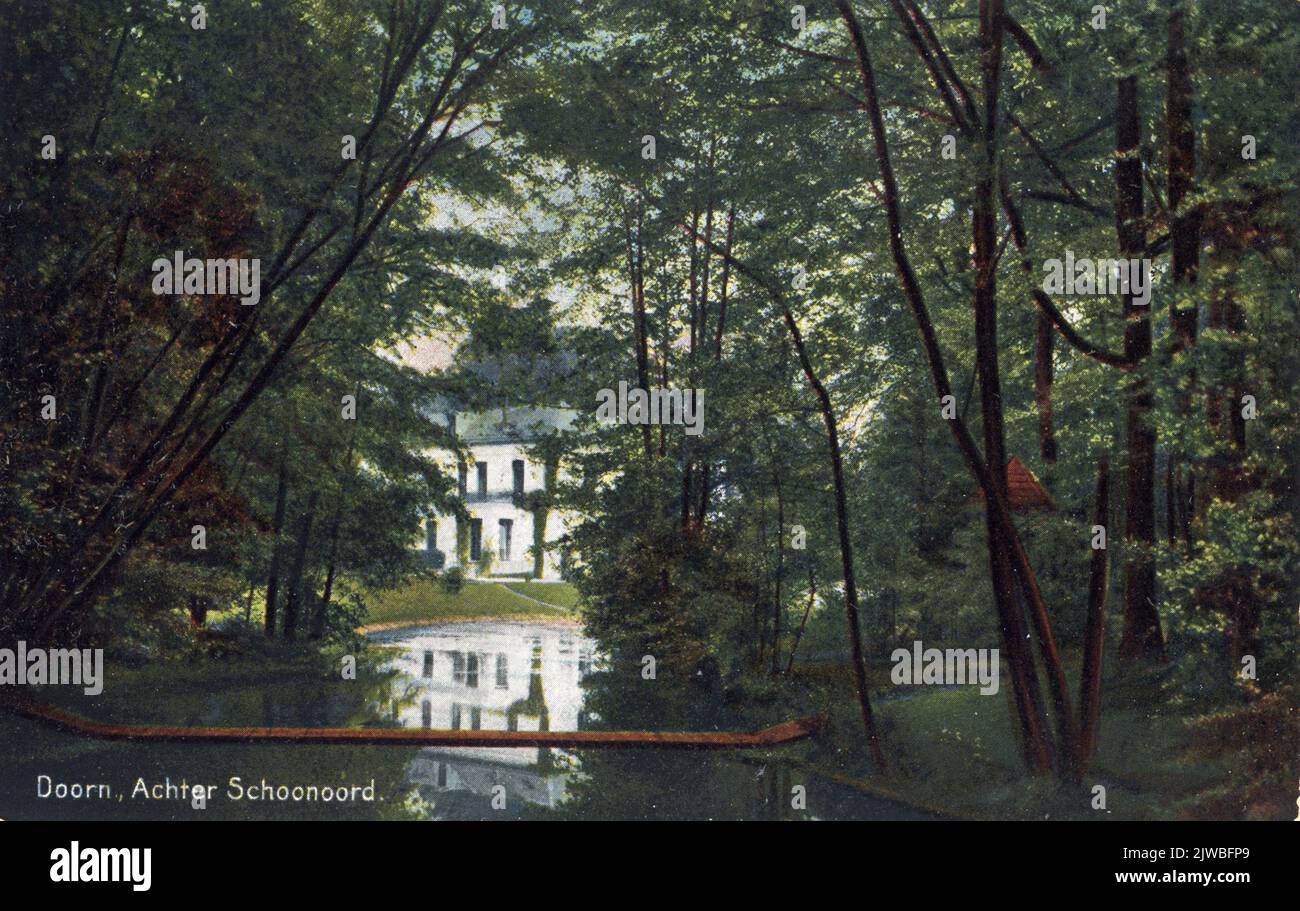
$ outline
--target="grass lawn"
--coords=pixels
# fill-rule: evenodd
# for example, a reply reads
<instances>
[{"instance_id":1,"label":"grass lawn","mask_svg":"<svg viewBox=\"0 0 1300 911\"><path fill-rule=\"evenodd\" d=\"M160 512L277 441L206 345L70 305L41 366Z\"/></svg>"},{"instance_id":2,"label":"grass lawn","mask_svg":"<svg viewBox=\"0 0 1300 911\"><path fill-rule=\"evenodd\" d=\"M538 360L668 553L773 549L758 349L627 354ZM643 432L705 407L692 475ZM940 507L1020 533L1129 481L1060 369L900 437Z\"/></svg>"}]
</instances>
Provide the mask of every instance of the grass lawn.
<instances>
[{"instance_id":1,"label":"grass lawn","mask_svg":"<svg viewBox=\"0 0 1300 911\"><path fill-rule=\"evenodd\" d=\"M967 818L1181 819L1194 818L1290 819L1294 813L1293 746L1298 722L1284 694L1207 713L1169 702L1156 673L1123 680L1109 674L1105 684L1097 754L1081 785L1063 785L1049 777L1026 776L1012 725L1008 692L982 697L976 687L916 688L903 698L888 698L889 687L876 685L876 715L892 772L883 779L874 773L867 758L850 678L846 671L829 683L837 749L820 762L877 787L881 793L922 806L937 807ZM1072 682L1079 680L1079 656L1067 653L1066 672ZM1093 809L1094 785L1106 787L1106 809Z\"/></svg>"},{"instance_id":2,"label":"grass lawn","mask_svg":"<svg viewBox=\"0 0 1300 911\"><path fill-rule=\"evenodd\" d=\"M542 616L563 617L572 615L577 599L576 590L564 583L511 583L510 587L496 583L467 582L458 594L447 594L435 580L419 580L402 588L372 593L366 597L368 624L413 623L484 618L519 619ZM545 601L551 608L539 604L529 598ZM530 597L522 597L511 589L517 589Z\"/></svg>"},{"instance_id":3,"label":"grass lawn","mask_svg":"<svg viewBox=\"0 0 1300 911\"><path fill-rule=\"evenodd\" d=\"M579 593L573 585L563 582L545 582L533 581L513 582L503 583L511 590L569 611L576 611L579 601Z\"/></svg>"}]
</instances>

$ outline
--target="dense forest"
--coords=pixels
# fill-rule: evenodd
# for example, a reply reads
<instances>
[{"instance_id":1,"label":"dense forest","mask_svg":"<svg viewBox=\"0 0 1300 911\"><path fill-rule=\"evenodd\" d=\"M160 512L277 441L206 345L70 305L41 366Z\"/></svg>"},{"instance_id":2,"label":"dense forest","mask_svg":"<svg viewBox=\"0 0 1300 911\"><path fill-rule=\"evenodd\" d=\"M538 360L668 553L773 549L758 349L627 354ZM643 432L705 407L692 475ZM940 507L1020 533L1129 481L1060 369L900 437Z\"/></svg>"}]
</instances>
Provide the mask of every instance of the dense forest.
<instances>
[{"instance_id":1,"label":"dense forest","mask_svg":"<svg viewBox=\"0 0 1300 911\"><path fill-rule=\"evenodd\" d=\"M1205 815L1281 817L1293 805L1296 777L1298 346L1299 8L1282 2L959 0L484 3L476 0L231 0L215 3L0 0L0 639L93 646L162 660L228 650L353 648L373 594L437 574L417 548L426 516L464 514L456 480L427 453L461 445L430 409L568 406L579 422L538 445L537 459L564 469L530 510L568 509L578 519L558 547L590 635L632 676L651 655L669 685L772 715L829 710L834 742L823 761L858 776L902 781L939 775L924 757L949 734L942 715L889 711L891 654L914 644L1000 649L1003 687L975 727L991 741L1004 734L1024 777L1087 799L1107 740L1174 718L1181 750L1234 757L1248 778L1197 797ZM597 420L601 389L702 390L703 430ZM159 287L157 259L258 259L256 288Z\"/></svg>"}]
</instances>

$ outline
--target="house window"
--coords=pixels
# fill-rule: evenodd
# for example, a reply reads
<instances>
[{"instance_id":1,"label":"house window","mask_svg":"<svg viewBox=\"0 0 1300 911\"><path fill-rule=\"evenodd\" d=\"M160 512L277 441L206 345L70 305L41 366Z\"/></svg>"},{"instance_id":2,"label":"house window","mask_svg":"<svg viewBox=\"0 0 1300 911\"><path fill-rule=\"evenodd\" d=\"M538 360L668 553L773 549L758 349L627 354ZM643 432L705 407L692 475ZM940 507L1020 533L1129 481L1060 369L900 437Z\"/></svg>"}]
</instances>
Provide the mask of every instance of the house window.
<instances>
[{"instance_id":1,"label":"house window","mask_svg":"<svg viewBox=\"0 0 1300 911\"><path fill-rule=\"evenodd\" d=\"M477 478L477 492L481 498L486 498L488 491L488 467L486 462L476 462Z\"/></svg>"},{"instance_id":2,"label":"house window","mask_svg":"<svg viewBox=\"0 0 1300 911\"><path fill-rule=\"evenodd\" d=\"M511 544L513 521L509 519L501 519L499 522L499 533L498 537L499 547L498 557L505 562L511 559Z\"/></svg>"},{"instance_id":3,"label":"house window","mask_svg":"<svg viewBox=\"0 0 1300 911\"><path fill-rule=\"evenodd\" d=\"M471 562L479 562L482 558L482 520L477 518L470 519L469 533L470 531L469 550L470 558Z\"/></svg>"},{"instance_id":4,"label":"house window","mask_svg":"<svg viewBox=\"0 0 1300 911\"><path fill-rule=\"evenodd\" d=\"M515 460L512 462L513 476L513 488L515 494L522 494L524 490L525 464L524 460Z\"/></svg>"},{"instance_id":5,"label":"house window","mask_svg":"<svg viewBox=\"0 0 1300 911\"><path fill-rule=\"evenodd\" d=\"M502 689L508 688L509 679L508 670L508 657L506 653L498 653L496 656L496 665L495 684L497 688Z\"/></svg>"},{"instance_id":6,"label":"house window","mask_svg":"<svg viewBox=\"0 0 1300 911\"><path fill-rule=\"evenodd\" d=\"M423 669L422 677L429 678L433 677L434 658L434 654L432 650L425 650L423 657Z\"/></svg>"},{"instance_id":7,"label":"house window","mask_svg":"<svg viewBox=\"0 0 1300 911\"><path fill-rule=\"evenodd\" d=\"M421 721L423 729L428 729L432 727L432 708L430 699L423 699L421 705Z\"/></svg>"},{"instance_id":8,"label":"house window","mask_svg":"<svg viewBox=\"0 0 1300 911\"><path fill-rule=\"evenodd\" d=\"M459 462L457 466L458 490L460 497L464 498L467 493L467 465L463 462Z\"/></svg>"},{"instance_id":9,"label":"house window","mask_svg":"<svg viewBox=\"0 0 1300 911\"><path fill-rule=\"evenodd\" d=\"M431 518L426 521L426 549L431 552L437 550L437 522Z\"/></svg>"}]
</instances>

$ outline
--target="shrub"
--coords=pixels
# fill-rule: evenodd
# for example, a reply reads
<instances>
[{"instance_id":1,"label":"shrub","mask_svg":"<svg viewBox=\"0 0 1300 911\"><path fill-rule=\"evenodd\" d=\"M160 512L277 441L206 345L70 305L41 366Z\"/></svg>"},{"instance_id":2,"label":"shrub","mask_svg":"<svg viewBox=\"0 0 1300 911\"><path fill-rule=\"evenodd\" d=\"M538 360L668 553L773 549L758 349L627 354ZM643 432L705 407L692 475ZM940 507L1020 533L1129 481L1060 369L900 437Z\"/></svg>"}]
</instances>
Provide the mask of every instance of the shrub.
<instances>
[{"instance_id":1,"label":"shrub","mask_svg":"<svg viewBox=\"0 0 1300 911\"><path fill-rule=\"evenodd\" d=\"M442 589L445 593L453 595L457 594L463 589L465 582L465 578L463 570L460 566L453 566L442 573L439 580Z\"/></svg>"}]
</instances>

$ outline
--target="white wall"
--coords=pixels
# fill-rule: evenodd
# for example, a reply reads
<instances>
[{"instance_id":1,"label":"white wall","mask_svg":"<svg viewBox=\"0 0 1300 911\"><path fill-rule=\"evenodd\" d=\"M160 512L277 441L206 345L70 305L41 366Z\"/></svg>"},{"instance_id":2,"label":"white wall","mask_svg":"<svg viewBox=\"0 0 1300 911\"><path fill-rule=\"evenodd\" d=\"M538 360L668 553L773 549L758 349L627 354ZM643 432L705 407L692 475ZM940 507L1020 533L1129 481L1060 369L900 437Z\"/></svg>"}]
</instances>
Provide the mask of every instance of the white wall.
<instances>
[{"instance_id":1,"label":"white wall","mask_svg":"<svg viewBox=\"0 0 1300 911\"><path fill-rule=\"evenodd\" d=\"M492 575L529 575L533 569L534 515L518 508L512 502L514 487L513 463L516 459L524 461L524 492L540 490L545 486L545 466L530 458L524 445L512 443L490 443L474 446L466 463L466 504L472 516L482 521L482 541L484 549L491 546L493 550ZM454 515L437 516L437 548L446 555L446 567L458 565L456 520ZM567 531L570 519L559 510L551 509L548 514L545 541L553 542ZM513 523L510 561L500 560L499 551L500 519L511 519ZM441 450L427 453L437 460L451 477L456 477L457 463L453 454ZM548 552L545 558L543 580L556 580L560 578L558 554ZM488 478L487 500L479 500L477 462L486 462ZM470 576L477 576L477 564L473 563L464 568Z\"/></svg>"}]
</instances>

